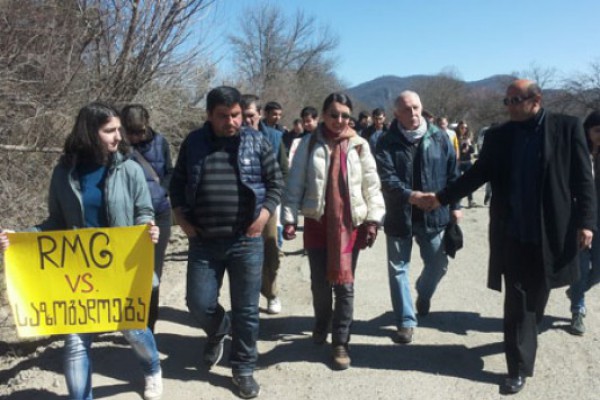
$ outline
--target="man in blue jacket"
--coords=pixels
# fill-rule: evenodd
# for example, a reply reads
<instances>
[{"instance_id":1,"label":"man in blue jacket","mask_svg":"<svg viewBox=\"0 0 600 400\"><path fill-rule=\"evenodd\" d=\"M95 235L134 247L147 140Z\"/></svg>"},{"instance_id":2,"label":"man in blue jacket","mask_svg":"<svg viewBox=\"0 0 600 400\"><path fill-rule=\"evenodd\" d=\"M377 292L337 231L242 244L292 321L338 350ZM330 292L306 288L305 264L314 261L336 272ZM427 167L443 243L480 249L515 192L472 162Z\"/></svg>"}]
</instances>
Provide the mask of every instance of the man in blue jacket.
<instances>
[{"instance_id":1,"label":"man in blue jacket","mask_svg":"<svg viewBox=\"0 0 600 400\"><path fill-rule=\"evenodd\" d=\"M259 302L263 253L262 231L279 203L283 184L281 174L271 146L262 133L242 125L241 94L234 88L222 86L211 90L207 96L207 121L202 128L190 133L182 143L170 185L172 205L178 223L189 239L186 303L190 311L208 336L203 358L209 368L217 364L223 355L223 342L227 334L232 334L230 361L233 372L233 381L243 399L257 397L261 389L253 377L257 356L256 342L259 330ZM231 319L217 300L226 269L230 280Z\"/></svg>"},{"instance_id":2,"label":"man in blue jacket","mask_svg":"<svg viewBox=\"0 0 600 400\"><path fill-rule=\"evenodd\" d=\"M395 101L394 120L387 134L381 137L376 148L376 157L386 208L384 227L387 239L388 267L391 298L398 329L394 341L406 344L412 341L417 319L413 308L408 273L410 264L413 236L420 247L424 265L423 271L415 283L418 295L416 306L419 316L426 316L429 312L431 299L438 284L447 271L448 259L443 246L443 232L450 221L458 222L461 216L458 203L431 211L423 211L416 206L424 191L438 191L459 177L455 151L446 134L422 117L422 105L417 92L403 91Z\"/></svg>"}]
</instances>

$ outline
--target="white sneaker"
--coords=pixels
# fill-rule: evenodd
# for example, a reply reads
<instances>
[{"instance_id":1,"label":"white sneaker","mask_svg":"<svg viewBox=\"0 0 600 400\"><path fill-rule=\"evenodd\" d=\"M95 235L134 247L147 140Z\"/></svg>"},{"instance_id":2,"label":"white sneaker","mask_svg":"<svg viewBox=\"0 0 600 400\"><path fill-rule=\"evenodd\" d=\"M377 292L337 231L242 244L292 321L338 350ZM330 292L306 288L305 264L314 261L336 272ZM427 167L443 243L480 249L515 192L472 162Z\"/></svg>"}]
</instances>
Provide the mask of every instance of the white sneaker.
<instances>
[{"instance_id":1,"label":"white sneaker","mask_svg":"<svg viewBox=\"0 0 600 400\"><path fill-rule=\"evenodd\" d=\"M279 298L278 297L274 297L274 298L268 300L267 311L268 314L278 314L281 312L282 308L281 302Z\"/></svg>"},{"instance_id":2,"label":"white sneaker","mask_svg":"<svg viewBox=\"0 0 600 400\"><path fill-rule=\"evenodd\" d=\"M157 373L145 377L144 400L158 400L161 398L163 391L162 375L162 371L160 369Z\"/></svg>"}]
</instances>

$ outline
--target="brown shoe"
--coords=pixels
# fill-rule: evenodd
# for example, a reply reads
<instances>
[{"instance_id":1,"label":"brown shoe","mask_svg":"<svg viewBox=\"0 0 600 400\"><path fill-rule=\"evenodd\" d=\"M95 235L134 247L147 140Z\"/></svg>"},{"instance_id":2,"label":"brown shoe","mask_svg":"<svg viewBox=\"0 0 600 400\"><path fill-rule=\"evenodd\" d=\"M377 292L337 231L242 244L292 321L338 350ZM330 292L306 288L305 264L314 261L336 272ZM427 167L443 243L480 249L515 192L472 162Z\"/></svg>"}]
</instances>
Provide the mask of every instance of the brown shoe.
<instances>
[{"instance_id":1,"label":"brown shoe","mask_svg":"<svg viewBox=\"0 0 600 400\"><path fill-rule=\"evenodd\" d=\"M336 370L344 370L349 368L351 360L348 353L346 346L342 345L337 345L333 347L333 354L332 352L333 360L333 368Z\"/></svg>"},{"instance_id":2,"label":"brown shoe","mask_svg":"<svg viewBox=\"0 0 600 400\"><path fill-rule=\"evenodd\" d=\"M399 328L395 337L394 340L397 343L406 344L411 343L413 339L414 329L413 327L403 327Z\"/></svg>"}]
</instances>

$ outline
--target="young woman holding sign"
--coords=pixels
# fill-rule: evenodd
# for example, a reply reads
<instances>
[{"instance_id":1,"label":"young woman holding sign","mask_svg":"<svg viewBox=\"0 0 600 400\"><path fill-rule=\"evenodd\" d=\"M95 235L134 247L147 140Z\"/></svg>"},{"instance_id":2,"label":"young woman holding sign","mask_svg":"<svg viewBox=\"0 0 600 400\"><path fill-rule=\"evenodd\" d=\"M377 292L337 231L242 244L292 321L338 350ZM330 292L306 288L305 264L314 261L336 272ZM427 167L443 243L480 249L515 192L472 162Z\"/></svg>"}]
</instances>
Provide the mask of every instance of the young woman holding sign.
<instances>
[{"instance_id":1,"label":"young woman holding sign","mask_svg":"<svg viewBox=\"0 0 600 400\"><path fill-rule=\"evenodd\" d=\"M154 215L150 196L141 166L125 157L126 151L121 132L122 128L118 112L111 107L101 103L91 103L80 110L73 128L64 145L64 153L52 175L48 199L49 217L35 228L40 231L125 226L148 224L151 238L154 243L158 242L159 230L153 221ZM91 344L94 337L94 333L68 334L65 341L64 370L70 399L92 400ZM130 344L142 367L145 378L144 400L158 400L162 394L162 383L160 362L153 333L147 328L143 330L126 330L121 332ZM5 251L9 244L6 234L0 230L0 251Z\"/></svg>"}]
</instances>

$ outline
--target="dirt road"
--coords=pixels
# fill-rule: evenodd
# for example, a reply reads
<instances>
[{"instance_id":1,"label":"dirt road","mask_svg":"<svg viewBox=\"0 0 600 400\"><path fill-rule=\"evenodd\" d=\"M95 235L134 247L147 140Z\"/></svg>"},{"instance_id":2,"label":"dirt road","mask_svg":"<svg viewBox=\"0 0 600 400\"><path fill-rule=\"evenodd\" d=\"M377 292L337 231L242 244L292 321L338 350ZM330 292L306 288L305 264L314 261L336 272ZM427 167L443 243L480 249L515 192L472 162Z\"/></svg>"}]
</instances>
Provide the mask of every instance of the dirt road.
<instances>
[{"instance_id":1,"label":"dirt road","mask_svg":"<svg viewBox=\"0 0 600 400\"><path fill-rule=\"evenodd\" d=\"M352 368L346 371L332 371L329 366L330 346L314 346L311 341L312 313L307 259L301 253L301 235L294 241L285 243L280 282L283 312L275 317L261 313L258 369L255 375L262 387L260 399L421 399L430 400L499 399L498 386L505 372L501 327L502 294L486 289L487 237L488 208L466 209L462 225L465 236L465 247L450 264L449 270L432 301L431 313L420 320L414 342L409 345L394 344L390 338L395 330L387 280L385 241L382 232L373 248L361 253L356 278L355 318L351 343ZM200 362L205 335L194 325L185 306L185 240L178 234L170 247L161 292L161 320L157 327L157 340L161 354L165 388L163 399L237 399L227 361L228 341L224 360L209 373ZM597 399L600 394L600 306L597 288L588 295L587 333L582 337L575 337L566 332L570 316L564 288L552 292L542 330L535 376L516 397L520 399ZM62 340L40 340L25 344L0 345L0 399L26 400L66 398L66 388L62 372ZM98 336L93 349L94 397L121 400L141 399L143 378L130 349L117 333ZM411 275L413 284L422 266L415 245ZM227 281L222 296L223 304L228 304ZM474 198L481 204L483 193L479 190Z\"/></svg>"}]
</instances>

